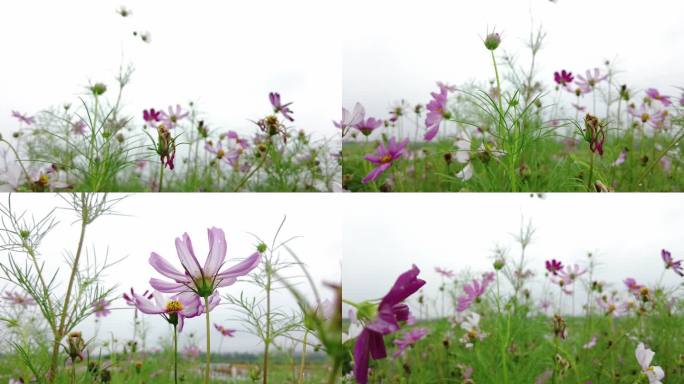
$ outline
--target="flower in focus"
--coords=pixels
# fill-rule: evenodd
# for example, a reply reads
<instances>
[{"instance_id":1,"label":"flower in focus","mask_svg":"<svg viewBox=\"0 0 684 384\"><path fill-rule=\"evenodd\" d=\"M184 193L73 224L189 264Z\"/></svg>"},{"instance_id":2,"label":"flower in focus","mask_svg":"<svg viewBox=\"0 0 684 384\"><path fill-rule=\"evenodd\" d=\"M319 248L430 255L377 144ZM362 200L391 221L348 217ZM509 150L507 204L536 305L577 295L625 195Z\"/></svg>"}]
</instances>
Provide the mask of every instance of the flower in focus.
<instances>
[{"instance_id":1,"label":"flower in focus","mask_svg":"<svg viewBox=\"0 0 684 384\"><path fill-rule=\"evenodd\" d=\"M559 274L557 273L562 270L563 266L561 262L555 259L551 259L553 260L548 260L545 262L546 270L554 275L554 276Z\"/></svg>"},{"instance_id":2,"label":"flower in focus","mask_svg":"<svg viewBox=\"0 0 684 384\"><path fill-rule=\"evenodd\" d=\"M484 41L484 45L488 50L493 51L497 49L501 42L501 37L499 33L493 32L487 35Z\"/></svg>"},{"instance_id":3,"label":"flower in focus","mask_svg":"<svg viewBox=\"0 0 684 384\"><path fill-rule=\"evenodd\" d=\"M677 260L675 261L672 257L670 252L662 248L661 253L661 257L663 261L664 261L666 265L666 269L671 269L679 275L684 277L684 270L682 264L682 260Z\"/></svg>"},{"instance_id":4,"label":"flower in focus","mask_svg":"<svg viewBox=\"0 0 684 384\"><path fill-rule=\"evenodd\" d=\"M338 128L342 129L344 135L348 129L355 126L363 121L365 116L365 109L361 104L357 102L353 108L352 112L348 111L346 108L342 107L342 117L339 123L334 121L333 120L333 124Z\"/></svg>"},{"instance_id":5,"label":"flower in focus","mask_svg":"<svg viewBox=\"0 0 684 384\"><path fill-rule=\"evenodd\" d=\"M178 332L183 331L184 319L198 316L205 312L202 307L200 298L195 294L191 292L184 292L168 298L156 291L152 294L154 302L144 296L133 293L133 297L136 308L146 314L159 314L171 324L178 327ZM216 296L213 301L218 305L218 297Z\"/></svg>"},{"instance_id":6,"label":"flower in focus","mask_svg":"<svg viewBox=\"0 0 684 384\"><path fill-rule=\"evenodd\" d=\"M671 105L672 105L672 103L670 99L670 96L661 95L657 89L653 88L650 88L646 90L646 92L647 96L653 100L657 100L661 102L663 106L667 107Z\"/></svg>"},{"instance_id":7,"label":"flower in focus","mask_svg":"<svg viewBox=\"0 0 684 384\"><path fill-rule=\"evenodd\" d=\"M224 287L234 284L238 277L248 274L251 270L258 266L261 260L261 254L256 252L243 261L236 264L222 271L227 251L226 239L223 230L213 227L208 230L209 252L203 267L201 266L195 255L189 235L185 232L182 237L175 240L177 253L184 271L179 271L157 253L152 252L149 261L150 265L162 275L174 281L170 282L154 278L149 281L152 287L161 292L169 293L192 292L201 297L207 298L212 295L217 288Z\"/></svg>"},{"instance_id":8,"label":"flower in focus","mask_svg":"<svg viewBox=\"0 0 684 384\"><path fill-rule=\"evenodd\" d=\"M635 351L636 358L642 370L642 373L646 375L648 379L650 384L662 384L661 379L663 379L665 376L663 369L659 366L650 366L651 362L655 354L652 350L645 348L644 343L639 343Z\"/></svg>"},{"instance_id":9,"label":"flower in focus","mask_svg":"<svg viewBox=\"0 0 684 384\"><path fill-rule=\"evenodd\" d=\"M19 292L13 292L5 291L3 294L2 299L6 301L10 304L14 306L19 306L23 308L28 308L26 307L32 306L36 304L35 300L27 294L23 294Z\"/></svg>"},{"instance_id":10,"label":"flower in focus","mask_svg":"<svg viewBox=\"0 0 684 384\"><path fill-rule=\"evenodd\" d=\"M181 106L177 103L175 111L172 106L168 106L168 113L165 111L160 111L161 115L160 120L156 120L162 122L166 125L169 130L175 128L178 122L189 115L189 112L182 110Z\"/></svg>"},{"instance_id":11,"label":"flower in focus","mask_svg":"<svg viewBox=\"0 0 684 384\"><path fill-rule=\"evenodd\" d=\"M432 100L427 104L426 108L428 111L425 122L428 131L424 135L424 140L431 141L436 136L439 130L439 127L443 119L447 119L451 117L451 114L446 110L446 106L448 98L448 93L450 88L446 85L438 82L440 90L439 93L431 92Z\"/></svg>"},{"instance_id":12,"label":"flower in focus","mask_svg":"<svg viewBox=\"0 0 684 384\"><path fill-rule=\"evenodd\" d=\"M221 325L215 323L214 326L216 330L220 332L223 336L232 337L234 337L236 330L226 328Z\"/></svg>"},{"instance_id":13,"label":"flower in focus","mask_svg":"<svg viewBox=\"0 0 684 384\"><path fill-rule=\"evenodd\" d=\"M373 131L383 125L383 120L377 119L371 117L367 119L362 119L359 123L354 126L357 129L365 136L369 136Z\"/></svg>"},{"instance_id":14,"label":"flower in focus","mask_svg":"<svg viewBox=\"0 0 684 384\"><path fill-rule=\"evenodd\" d=\"M143 117L144 121L148 123L155 122L159 122L161 118L162 111L158 111L153 108L151 108L151 109L143 111Z\"/></svg>"},{"instance_id":15,"label":"flower in focus","mask_svg":"<svg viewBox=\"0 0 684 384\"><path fill-rule=\"evenodd\" d=\"M359 384L367 384L368 378L368 364L371 357L376 360L386 358L387 354L383 338L383 336L400 330L400 322L408 322L410 315L410 309L404 302L407 298L416 292L425 284L424 280L418 278L420 271L415 265L410 269L399 276L390 290L383 298L378 306L374 316L370 318L358 319L365 321L365 325L357 339L354 348L354 376Z\"/></svg>"},{"instance_id":16,"label":"flower in focus","mask_svg":"<svg viewBox=\"0 0 684 384\"><path fill-rule=\"evenodd\" d=\"M398 347L397 351L392 355L396 359L403 353L405 349L411 346L425 337L429 333L428 329L424 328L416 328L407 332L400 338L393 341Z\"/></svg>"},{"instance_id":17,"label":"flower in focus","mask_svg":"<svg viewBox=\"0 0 684 384\"><path fill-rule=\"evenodd\" d=\"M400 158L409 142L408 138L397 144L396 138L392 137L387 144L381 142L377 148L375 154L369 154L364 157L364 159L372 163L376 164L376 167L372 170L369 173L362 181L365 184L375 180L392 165L394 161Z\"/></svg>"},{"instance_id":18,"label":"flower in focus","mask_svg":"<svg viewBox=\"0 0 684 384\"><path fill-rule=\"evenodd\" d=\"M274 109L274 113L279 113L288 120L292 122L294 120L291 115L292 111L289 107L293 102L282 104L280 94L276 92L269 92L269 98L270 102Z\"/></svg>"},{"instance_id":19,"label":"flower in focus","mask_svg":"<svg viewBox=\"0 0 684 384\"><path fill-rule=\"evenodd\" d=\"M464 284L463 289L465 294L458 297L457 302L458 300L457 311L459 312L463 312L469 308L473 302L477 300L485 293L486 289L490 283L494 280L495 276L493 272L489 272L484 274L482 278L481 282L476 279L473 280L471 284Z\"/></svg>"},{"instance_id":20,"label":"flower in focus","mask_svg":"<svg viewBox=\"0 0 684 384\"><path fill-rule=\"evenodd\" d=\"M93 310L96 316L96 318L105 317L111 314L111 310L109 310L110 303L106 300L102 299L93 304Z\"/></svg>"},{"instance_id":21,"label":"flower in focus","mask_svg":"<svg viewBox=\"0 0 684 384\"><path fill-rule=\"evenodd\" d=\"M27 114L23 114L15 110L12 111L12 116L18 120L20 122L25 124L29 126L35 123L35 118L32 116L28 116Z\"/></svg>"},{"instance_id":22,"label":"flower in focus","mask_svg":"<svg viewBox=\"0 0 684 384\"><path fill-rule=\"evenodd\" d=\"M560 71L562 72L555 72L554 75L554 81L559 85L565 87L569 84L571 84L574 79L574 77L572 73L565 70Z\"/></svg>"}]
</instances>

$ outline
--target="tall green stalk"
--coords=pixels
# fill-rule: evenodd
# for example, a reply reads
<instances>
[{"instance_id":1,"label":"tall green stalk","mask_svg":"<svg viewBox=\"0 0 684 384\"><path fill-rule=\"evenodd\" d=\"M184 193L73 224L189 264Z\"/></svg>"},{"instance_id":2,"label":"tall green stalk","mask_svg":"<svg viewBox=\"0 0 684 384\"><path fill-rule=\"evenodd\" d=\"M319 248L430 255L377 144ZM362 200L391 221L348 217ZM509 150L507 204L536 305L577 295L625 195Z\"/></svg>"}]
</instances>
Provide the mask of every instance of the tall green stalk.
<instances>
[{"instance_id":1,"label":"tall green stalk","mask_svg":"<svg viewBox=\"0 0 684 384\"><path fill-rule=\"evenodd\" d=\"M177 376L177 370L178 372L177 365L177 325L173 323L173 332L174 352L173 358L174 360L174 383L176 384L178 383Z\"/></svg>"},{"instance_id":2,"label":"tall green stalk","mask_svg":"<svg viewBox=\"0 0 684 384\"><path fill-rule=\"evenodd\" d=\"M210 376L211 353L210 350L210 314L209 316L210 309L209 305L208 296L205 296L204 298L206 314L205 313L206 323L206 363L205 378L204 383L209 384Z\"/></svg>"},{"instance_id":3,"label":"tall green stalk","mask_svg":"<svg viewBox=\"0 0 684 384\"><path fill-rule=\"evenodd\" d=\"M498 103L498 111L499 115L498 128L498 133L501 138L505 129L505 113L502 102L503 94L500 81L500 78L494 52L493 50L490 50L493 65L495 73L498 95L497 99ZM517 182L515 168L515 158L510 156L514 155L510 151L509 150L507 154L509 158L509 174L511 186L511 191L516 193L517 189ZM506 138L510 141L510 136Z\"/></svg>"}]
</instances>

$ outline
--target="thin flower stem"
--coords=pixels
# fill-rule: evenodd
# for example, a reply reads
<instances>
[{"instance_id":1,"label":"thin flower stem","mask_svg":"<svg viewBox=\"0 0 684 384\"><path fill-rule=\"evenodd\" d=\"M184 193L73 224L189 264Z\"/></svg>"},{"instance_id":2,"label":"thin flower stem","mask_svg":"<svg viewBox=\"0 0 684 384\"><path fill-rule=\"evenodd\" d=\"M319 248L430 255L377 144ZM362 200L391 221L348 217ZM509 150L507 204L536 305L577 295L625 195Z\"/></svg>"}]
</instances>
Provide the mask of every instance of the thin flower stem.
<instances>
[{"instance_id":1,"label":"thin flower stem","mask_svg":"<svg viewBox=\"0 0 684 384\"><path fill-rule=\"evenodd\" d=\"M205 296L204 298L206 314L205 313L206 323L206 360L205 381L204 379L205 384L208 384L210 379L210 366L211 362L210 341L210 314L209 316L210 309L209 305L208 296Z\"/></svg>"},{"instance_id":2,"label":"thin flower stem","mask_svg":"<svg viewBox=\"0 0 684 384\"><path fill-rule=\"evenodd\" d=\"M165 168L163 160L162 162L161 160L160 164L159 183L158 192L162 192L163 183L163 179L164 169Z\"/></svg>"},{"instance_id":3,"label":"thin flower stem","mask_svg":"<svg viewBox=\"0 0 684 384\"><path fill-rule=\"evenodd\" d=\"M4 139L0 138L0 142L2 142L6 143L14 155L16 160L19 164L29 184L30 186L33 182L30 176L19 157L17 150L9 142Z\"/></svg>"},{"instance_id":4,"label":"thin flower stem","mask_svg":"<svg viewBox=\"0 0 684 384\"><path fill-rule=\"evenodd\" d=\"M86 228L89 222L89 215L90 217L89 207L87 204L83 204L82 211L80 236L75 257L72 266L71 275L69 281L65 298L60 315L60 324L54 337L53 347L50 368L48 376L48 383L54 383L56 378L60 343L65 333L65 323L71 294L78 269L79 262L82 251ZM81 193L80 199L85 203L86 198L85 193Z\"/></svg>"},{"instance_id":5,"label":"thin flower stem","mask_svg":"<svg viewBox=\"0 0 684 384\"><path fill-rule=\"evenodd\" d=\"M268 153L270 148L262 154L262 158L258 165L247 175L239 182L236 188L234 188L233 192L238 192L253 175L262 167L265 162L267 158L266 153ZM269 148L272 144L269 143Z\"/></svg>"},{"instance_id":6,"label":"thin flower stem","mask_svg":"<svg viewBox=\"0 0 684 384\"><path fill-rule=\"evenodd\" d=\"M177 326L175 323L173 326L173 333L174 349L174 353L173 357L174 361L174 383L176 384L178 383L177 376L177 370L178 372L177 365Z\"/></svg>"},{"instance_id":7,"label":"thin flower stem","mask_svg":"<svg viewBox=\"0 0 684 384\"><path fill-rule=\"evenodd\" d=\"M306 329L303 338L303 342L301 360L300 365L299 378L298 383L300 384L304 383L304 375L305 365L306 353L307 343L308 329Z\"/></svg>"},{"instance_id":8,"label":"thin flower stem","mask_svg":"<svg viewBox=\"0 0 684 384\"><path fill-rule=\"evenodd\" d=\"M265 287L266 295L266 334L264 342L263 374L263 379L262 384L268 384L269 362L269 349L271 341L271 282L272 274L270 260L266 265L266 279L267 279Z\"/></svg>"},{"instance_id":9,"label":"thin flower stem","mask_svg":"<svg viewBox=\"0 0 684 384\"><path fill-rule=\"evenodd\" d=\"M590 191L591 189L592 182L593 176L594 158L594 155L593 150L590 154L589 173L587 180L587 191Z\"/></svg>"}]
</instances>

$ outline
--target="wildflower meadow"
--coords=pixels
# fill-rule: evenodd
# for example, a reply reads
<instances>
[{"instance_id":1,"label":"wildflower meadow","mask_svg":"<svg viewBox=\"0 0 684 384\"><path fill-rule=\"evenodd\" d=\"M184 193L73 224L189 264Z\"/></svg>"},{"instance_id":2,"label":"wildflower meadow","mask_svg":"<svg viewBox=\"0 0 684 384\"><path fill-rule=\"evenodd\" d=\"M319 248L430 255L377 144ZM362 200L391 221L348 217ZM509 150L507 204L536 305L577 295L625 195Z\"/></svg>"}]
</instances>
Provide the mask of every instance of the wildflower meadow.
<instances>
[{"instance_id":1,"label":"wildflower meadow","mask_svg":"<svg viewBox=\"0 0 684 384\"><path fill-rule=\"evenodd\" d=\"M340 333L341 315L340 309L341 289L339 282L313 275L308 266L295 252L299 238L283 234L290 231L286 219L274 223L272 232L262 240L258 235L249 235L253 240L242 245L232 241L236 236L217 226L206 227L206 241L200 236L205 228L191 228L174 239L145 236L148 254L116 255L101 240L113 237L102 233L102 223L128 213L118 208L131 206L131 200L142 199L141 195L125 197L97 194L80 193L50 196L58 208L42 212L18 209L12 197L5 195L0 210L3 226L0 230L2 292L0 298L0 381L14 383L226 383L338 383L343 356ZM63 244L66 250L61 261L58 252L44 245ZM164 243L176 254L156 253ZM136 238L117 226L118 237ZM97 244L90 245L92 233L97 233ZM76 231L64 231L69 220ZM237 255L235 249L249 250ZM145 278L146 284L135 284Z\"/></svg>"},{"instance_id":2,"label":"wildflower meadow","mask_svg":"<svg viewBox=\"0 0 684 384\"><path fill-rule=\"evenodd\" d=\"M413 104L403 99L392 104L385 115L370 115L361 103L344 106L338 126L342 131L344 164L343 187L350 191L391 192L418 191L474 191L545 191L588 192L627 191L682 191L681 144L684 133L684 89L677 78L669 88L636 88L623 80L624 74L618 64L610 60L586 63L585 67L575 68L558 67L555 71L540 72L538 66L543 60L547 34L542 27L535 27L524 40L525 55L510 53L519 46L520 36L513 36L491 29L483 35L479 55L489 58L489 81L480 79L461 84L448 84L444 78L437 80L434 90L426 89L424 101ZM565 54L581 56L582 46L566 46ZM519 65L520 55L528 65ZM389 101L402 95L387 95Z\"/></svg>"}]
</instances>

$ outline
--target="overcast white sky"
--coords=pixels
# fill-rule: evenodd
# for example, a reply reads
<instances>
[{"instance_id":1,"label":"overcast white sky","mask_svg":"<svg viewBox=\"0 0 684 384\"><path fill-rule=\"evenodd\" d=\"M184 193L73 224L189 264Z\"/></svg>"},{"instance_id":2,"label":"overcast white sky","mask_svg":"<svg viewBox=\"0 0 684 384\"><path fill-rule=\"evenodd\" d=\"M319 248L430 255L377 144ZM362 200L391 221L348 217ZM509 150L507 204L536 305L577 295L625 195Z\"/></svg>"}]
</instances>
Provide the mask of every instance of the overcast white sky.
<instances>
[{"instance_id":1,"label":"overcast white sky","mask_svg":"<svg viewBox=\"0 0 684 384\"><path fill-rule=\"evenodd\" d=\"M335 2L304 0L293 2L266 0L242 2L196 1L169 0L165 2L105 0L100 1L72 0L67 1L27 0L0 2L0 50L3 54L0 74L0 132L14 131L19 125L10 115L13 109L32 114L46 107L78 102L78 97L90 80L104 82L113 90L123 51L125 62L133 62L136 70L124 100L127 113L136 118L136 122L142 124L141 111L151 107L159 108L195 100L211 127L252 133L254 129L248 119L257 119L270 111L269 91L280 91L284 101L292 101L296 128L318 133L318 137L329 137L337 134L330 120L338 117L341 100L341 47ZM150 31L152 43L146 44L132 35L132 31ZM124 4L134 12L125 20L114 11Z\"/></svg>"},{"instance_id":2,"label":"overcast white sky","mask_svg":"<svg viewBox=\"0 0 684 384\"><path fill-rule=\"evenodd\" d=\"M680 194L547 194L544 199L531 198L527 194L410 194L354 194L344 199L343 246L344 250L343 277L343 292L346 299L358 301L383 297L399 274L409 269L414 262L421 270L421 277L427 281L426 292L436 298L441 279L433 269L438 266L459 272L467 268L474 273L492 271L493 251L497 244L510 247L509 255L518 258L519 248L510 234L519 232L522 217L533 222L536 232L527 254L530 268L536 273L534 292L538 300L543 281L544 261L551 258L560 259L564 264L585 263L587 252L593 252L602 264L597 273L597 279L605 281L622 290L624 277L632 277L643 283L655 285L664 267L659 251L666 247L677 260L684 258L681 230L684 226L684 197ZM671 288L684 280L669 270L663 282Z\"/></svg>"},{"instance_id":3,"label":"overcast white sky","mask_svg":"<svg viewBox=\"0 0 684 384\"><path fill-rule=\"evenodd\" d=\"M221 227L226 233L228 248L226 266L255 252L256 239L248 233L253 233L270 242L284 215L288 217L279 239L284 240L293 236L303 236L290 243L292 249L307 265L316 282L339 282L342 253L341 206L331 194L136 194L128 197L116 206L116 211L129 216L106 216L98 218L88 230L85 243L90 251L94 248L101 258L109 248L110 259L127 256L125 260L108 271L105 281L111 285L120 285L116 292L117 298L132 286L138 291L148 290L150 277L161 277L147 262L150 252L155 251L180 269L173 240L186 232L191 236L196 254L202 263L208 251L206 228L213 226ZM56 212L61 225L46 238L42 246L43 257L49 268L59 266L65 249L74 253L78 239L80 223L73 224L73 212L61 210ZM222 351L255 351L261 348L256 338L243 332L243 325L235 321L227 320L237 315L233 309L221 306L211 313L212 320L238 330L237 337L224 340ZM100 338L110 338L110 332L125 340L131 338L133 310L126 306L122 299L117 299L111 308L119 308L101 321ZM16 210L27 210L38 218L56 206L63 207L64 203L58 196L50 194L15 194L11 197ZM153 346L159 337L170 337L169 325L159 316L146 315L146 322L149 326L148 346ZM204 345L204 316L187 320L183 336L193 332L200 337L200 348ZM230 293L239 294L243 290L247 296L261 294L260 290L246 282L240 282L220 290L222 294ZM289 293L282 291L274 295L275 305L284 308L297 308ZM90 338L94 329L94 316L78 327ZM219 345L219 333L212 331L212 347L215 351ZM68 277L63 270L59 280L64 290ZM324 297L332 297L328 289L318 288ZM7 204L7 193L0 195L3 204ZM300 269L291 271L300 275ZM4 253L1 260L5 263L6 257Z\"/></svg>"},{"instance_id":4,"label":"overcast white sky","mask_svg":"<svg viewBox=\"0 0 684 384\"><path fill-rule=\"evenodd\" d=\"M575 73L603 65L605 59L617 59L618 69L623 71L618 80L636 89L656 86L667 94L680 94L673 86L684 86L684 52L679 48L684 37L684 25L681 21L684 5L682 1L660 0L648 2L641 0L559 0L555 3L548 0L494 0L460 1L426 0L420 2L405 0L349 0L343 8L350 26L343 33L343 104L349 108L357 101L365 105L368 115L385 117L392 102L403 98L413 103L427 103L437 80L457 84L475 80L483 83L494 77L489 53L481 44L488 27L503 33L503 41L499 53L505 51L518 56L521 64L529 63L529 54L524 45L531 29L533 19L536 27L541 23L548 34L538 60L539 77L550 87L554 71L566 69Z\"/></svg>"}]
</instances>

